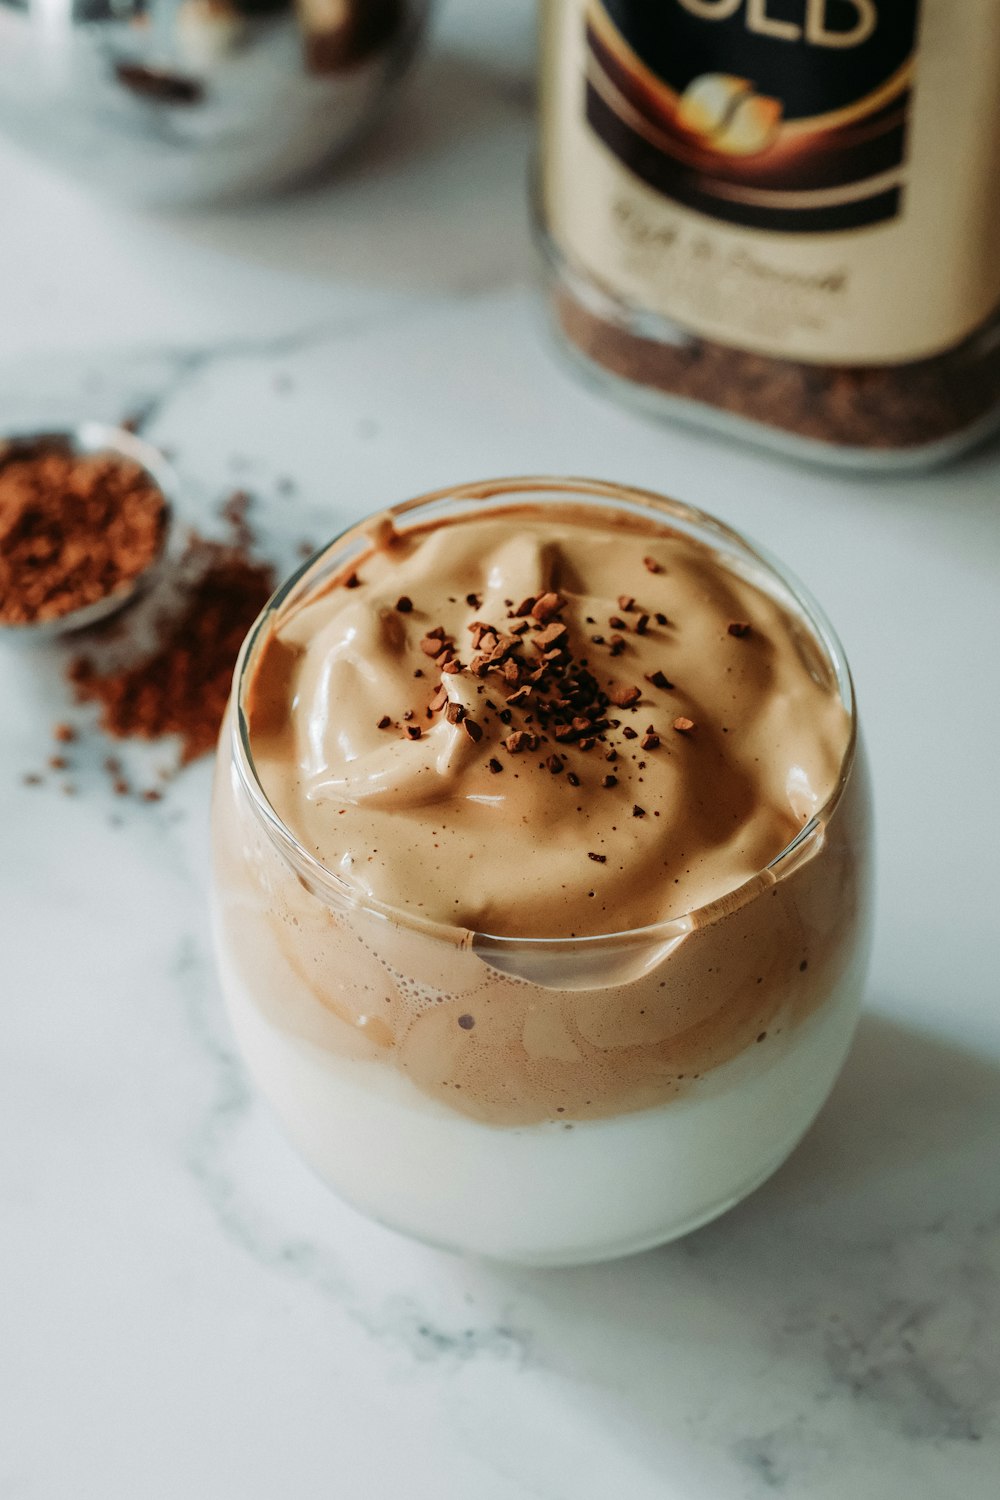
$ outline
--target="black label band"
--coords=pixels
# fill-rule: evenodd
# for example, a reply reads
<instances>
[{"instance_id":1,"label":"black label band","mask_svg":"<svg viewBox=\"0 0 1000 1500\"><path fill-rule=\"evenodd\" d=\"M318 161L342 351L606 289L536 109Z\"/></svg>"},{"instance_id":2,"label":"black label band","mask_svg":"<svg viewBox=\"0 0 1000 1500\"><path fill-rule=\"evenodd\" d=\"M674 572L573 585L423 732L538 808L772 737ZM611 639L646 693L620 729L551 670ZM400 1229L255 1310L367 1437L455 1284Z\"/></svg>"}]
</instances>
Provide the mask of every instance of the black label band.
<instances>
[{"instance_id":1,"label":"black label band","mask_svg":"<svg viewBox=\"0 0 1000 1500\"><path fill-rule=\"evenodd\" d=\"M587 26L586 119L603 143L643 182L674 201L723 221L752 228L808 233L854 229L896 217L901 209L918 0L607 0L590 5Z\"/></svg>"}]
</instances>

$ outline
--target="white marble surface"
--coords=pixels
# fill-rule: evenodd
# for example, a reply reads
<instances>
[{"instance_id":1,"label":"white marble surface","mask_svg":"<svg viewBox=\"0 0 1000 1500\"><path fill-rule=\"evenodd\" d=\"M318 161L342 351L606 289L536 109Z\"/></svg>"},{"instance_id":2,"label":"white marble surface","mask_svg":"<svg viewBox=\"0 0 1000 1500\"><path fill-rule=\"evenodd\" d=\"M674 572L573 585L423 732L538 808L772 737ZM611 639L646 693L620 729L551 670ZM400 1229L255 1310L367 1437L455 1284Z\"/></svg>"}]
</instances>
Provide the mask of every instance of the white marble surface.
<instances>
[{"instance_id":1,"label":"white marble surface","mask_svg":"<svg viewBox=\"0 0 1000 1500\"><path fill-rule=\"evenodd\" d=\"M810 583L840 627L856 671L877 786L880 847L878 930L866 1021L834 1099L792 1161L746 1205L677 1246L600 1269L535 1274L462 1263L371 1226L332 1199L290 1153L235 1062L210 963L205 917L207 766L194 767L154 806L112 797L94 735L73 753L76 798L21 781L47 757L49 724L66 713L55 658L0 653L0 1489L2 1500L270 1500L277 1495L426 1500L883 1500L993 1500L1000 1489L1000 984L997 976L1000 699L1000 447L936 477L876 482L819 474L630 417L578 387L553 358L536 298L523 192L530 137L530 7L467 4L449 5L407 106L341 182L232 214L143 219L92 202L22 158L0 150L0 421L148 410L147 434L176 453L190 515L201 515L236 482L252 489L271 544L286 551L383 501L451 480L519 470L586 472L659 486L715 510L769 544ZM164 755L124 755L137 780Z\"/></svg>"}]
</instances>

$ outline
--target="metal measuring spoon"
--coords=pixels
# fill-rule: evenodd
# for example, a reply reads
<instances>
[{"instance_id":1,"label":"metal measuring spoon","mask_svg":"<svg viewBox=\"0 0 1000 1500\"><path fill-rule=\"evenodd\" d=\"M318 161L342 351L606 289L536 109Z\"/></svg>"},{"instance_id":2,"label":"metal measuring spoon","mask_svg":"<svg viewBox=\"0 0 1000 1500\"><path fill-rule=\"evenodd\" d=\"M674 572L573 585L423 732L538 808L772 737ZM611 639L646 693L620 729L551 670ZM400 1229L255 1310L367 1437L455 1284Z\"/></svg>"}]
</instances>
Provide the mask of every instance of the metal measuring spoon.
<instances>
[{"instance_id":1,"label":"metal measuring spoon","mask_svg":"<svg viewBox=\"0 0 1000 1500\"><path fill-rule=\"evenodd\" d=\"M124 429L86 420L69 428L0 434L0 469L5 461L45 450L79 454L108 453L126 458L139 466L160 492L164 502L164 526L158 553L144 569L103 598L58 616L37 621L6 623L0 620L0 641L41 642L92 627L107 620L145 593L161 574L166 555L173 516L172 500L178 492L178 481L173 468L154 447Z\"/></svg>"}]
</instances>

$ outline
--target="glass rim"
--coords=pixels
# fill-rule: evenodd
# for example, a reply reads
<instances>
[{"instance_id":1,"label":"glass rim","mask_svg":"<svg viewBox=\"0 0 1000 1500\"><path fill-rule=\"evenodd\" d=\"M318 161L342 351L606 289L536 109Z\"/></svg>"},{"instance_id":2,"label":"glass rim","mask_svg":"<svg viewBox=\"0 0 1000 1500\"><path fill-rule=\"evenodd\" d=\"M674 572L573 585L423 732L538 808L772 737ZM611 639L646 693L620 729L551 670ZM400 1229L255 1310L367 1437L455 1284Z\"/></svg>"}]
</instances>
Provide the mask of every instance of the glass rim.
<instances>
[{"instance_id":1,"label":"glass rim","mask_svg":"<svg viewBox=\"0 0 1000 1500\"><path fill-rule=\"evenodd\" d=\"M524 475L446 486L360 517L338 533L298 567L277 587L246 635L234 671L231 752L243 788L256 815L274 844L314 890L317 886L337 903L448 943L496 951L529 948L534 952L666 941L708 924L733 908L734 897L745 891L748 900L759 888L776 883L795 866L796 857L830 819L842 797L855 762L858 742L858 721L854 683L843 647L826 613L798 577L764 547L710 513L652 490L612 481L562 476ZM393 522L416 511L451 502L498 502L532 494L561 498L580 497L644 511L665 523L680 522L704 542L706 532L724 541L740 555L752 561L781 586L800 611L833 674L850 727L835 784L826 799L790 841L758 871L704 904L645 926L582 936L534 937L490 933L436 922L412 911L377 900L350 885L304 847L273 806L257 773L245 709L245 694L256 649L273 618L305 592L308 578L355 538L361 550L372 545L366 526L384 518ZM343 567L353 554L348 552L338 560Z\"/></svg>"}]
</instances>

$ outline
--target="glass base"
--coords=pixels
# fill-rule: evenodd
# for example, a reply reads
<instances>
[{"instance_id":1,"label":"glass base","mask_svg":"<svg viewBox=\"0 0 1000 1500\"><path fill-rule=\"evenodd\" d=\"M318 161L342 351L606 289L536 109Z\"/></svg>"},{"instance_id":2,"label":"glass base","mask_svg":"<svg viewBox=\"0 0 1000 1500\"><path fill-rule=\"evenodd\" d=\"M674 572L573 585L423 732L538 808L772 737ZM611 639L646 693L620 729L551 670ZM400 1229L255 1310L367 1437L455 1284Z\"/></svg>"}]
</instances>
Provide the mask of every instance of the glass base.
<instances>
[{"instance_id":1,"label":"glass base","mask_svg":"<svg viewBox=\"0 0 1000 1500\"><path fill-rule=\"evenodd\" d=\"M591 385L645 415L675 420L725 437L748 441L802 462L861 472L922 472L954 460L1000 431L1000 313L961 345L938 356L898 367L845 367L816 365L760 355L701 339L663 316L624 304L564 259L544 229L538 231L549 269L550 307L559 346Z\"/></svg>"},{"instance_id":2,"label":"glass base","mask_svg":"<svg viewBox=\"0 0 1000 1500\"><path fill-rule=\"evenodd\" d=\"M650 419L673 422L735 442L747 442L799 463L858 473L919 474L943 467L986 443L1000 431L1000 407L983 415L972 424L947 437L917 447L880 449L846 446L805 437L695 400L632 382L592 358L567 336L556 316L552 317L556 346L564 363L591 388Z\"/></svg>"}]
</instances>

